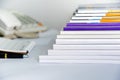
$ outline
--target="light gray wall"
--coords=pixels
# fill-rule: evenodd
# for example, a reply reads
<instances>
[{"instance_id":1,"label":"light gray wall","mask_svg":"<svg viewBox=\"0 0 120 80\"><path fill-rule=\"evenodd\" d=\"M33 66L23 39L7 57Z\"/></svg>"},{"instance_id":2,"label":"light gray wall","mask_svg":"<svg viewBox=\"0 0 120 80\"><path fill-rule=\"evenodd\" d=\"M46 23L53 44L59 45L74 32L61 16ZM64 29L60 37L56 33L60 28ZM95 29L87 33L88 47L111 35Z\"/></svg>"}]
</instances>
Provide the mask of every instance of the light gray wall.
<instances>
[{"instance_id":1,"label":"light gray wall","mask_svg":"<svg viewBox=\"0 0 120 80\"><path fill-rule=\"evenodd\" d=\"M58 28L59 27L63 27L67 21L69 21L70 18L73 12L78 6L78 5L82 4L97 3L112 3L120 1L118 0L1 0L0 2L0 6L1 8L14 9L19 11L23 11L22 12L31 16L37 20L43 22L43 24L49 27L54 27Z\"/></svg>"}]
</instances>

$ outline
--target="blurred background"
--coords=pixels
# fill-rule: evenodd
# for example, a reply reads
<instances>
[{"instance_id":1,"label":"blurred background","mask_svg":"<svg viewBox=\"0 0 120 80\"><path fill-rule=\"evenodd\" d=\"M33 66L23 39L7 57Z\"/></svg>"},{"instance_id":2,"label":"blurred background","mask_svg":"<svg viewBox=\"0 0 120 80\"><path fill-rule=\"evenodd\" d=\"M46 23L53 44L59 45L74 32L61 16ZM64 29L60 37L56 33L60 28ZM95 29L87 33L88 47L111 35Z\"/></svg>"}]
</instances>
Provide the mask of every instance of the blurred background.
<instances>
[{"instance_id":1,"label":"blurred background","mask_svg":"<svg viewBox=\"0 0 120 80\"><path fill-rule=\"evenodd\" d=\"M96 3L100 4L105 3L103 4L108 3L116 3L120 1L118 0L0 0L0 8L7 9L11 9L20 11L26 14L43 23L44 25L49 27L50 28L61 29L66 23L67 22L69 21L73 12L79 5L86 4L96 4Z\"/></svg>"}]
</instances>

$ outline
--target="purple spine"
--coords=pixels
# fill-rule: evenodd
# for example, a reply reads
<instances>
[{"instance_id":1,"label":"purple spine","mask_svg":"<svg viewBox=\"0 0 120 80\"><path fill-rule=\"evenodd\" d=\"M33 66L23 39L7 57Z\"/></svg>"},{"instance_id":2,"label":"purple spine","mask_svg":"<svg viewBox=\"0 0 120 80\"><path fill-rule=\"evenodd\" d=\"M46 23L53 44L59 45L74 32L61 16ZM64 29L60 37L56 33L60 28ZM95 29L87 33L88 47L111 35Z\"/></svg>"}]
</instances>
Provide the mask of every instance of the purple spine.
<instances>
[{"instance_id":1,"label":"purple spine","mask_svg":"<svg viewBox=\"0 0 120 80\"><path fill-rule=\"evenodd\" d=\"M67 23L66 27L67 26L120 26L120 23Z\"/></svg>"},{"instance_id":2,"label":"purple spine","mask_svg":"<svg viewBox=\"0 0 120 80\"><path fill-rule=\"evenodd\" d=\"M76 28L72 27L64 27L64 31L80 31L89 30L87 31L92 30L97 30L95 31L102 30L120 30L120 27L106 27L108 28L104 27L99 27L97 28L93 27L95 28L87 27L74 27Z\"/></svg>"}]
</instances>

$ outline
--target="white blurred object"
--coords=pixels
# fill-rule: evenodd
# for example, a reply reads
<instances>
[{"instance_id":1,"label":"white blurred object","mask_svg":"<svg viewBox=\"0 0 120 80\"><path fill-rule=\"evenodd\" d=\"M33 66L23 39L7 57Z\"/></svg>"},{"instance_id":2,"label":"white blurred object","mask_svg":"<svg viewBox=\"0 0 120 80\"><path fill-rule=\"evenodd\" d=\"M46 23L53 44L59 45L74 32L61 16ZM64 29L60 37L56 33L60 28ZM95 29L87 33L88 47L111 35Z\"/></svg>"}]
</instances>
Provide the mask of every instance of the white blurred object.
<instances>
[{"instance_id":1,"label":"white blurred object","mask_svg":"<svg viewBox=\"0 0 120 80\"><path fill-rule=\"evenodd\" d=\"M22 35L24 38L27 37L28 39L28 36L28 34L30 39L31 38L36 37L37 34L38 36L38 33L46 30L47 29L46 27L41 24L43 23L40 23L29 16L25 15L22 13L16 11L10 10L0 10L0 33L4 36L13 35L17 35L18 37L22 37ZM32 35L31 37L28 33L34 34ZM27 36L24 36L25 35L27 35ZM35 35L36 36L32 36L34 35Z\"/></svg>"}]
</instances>

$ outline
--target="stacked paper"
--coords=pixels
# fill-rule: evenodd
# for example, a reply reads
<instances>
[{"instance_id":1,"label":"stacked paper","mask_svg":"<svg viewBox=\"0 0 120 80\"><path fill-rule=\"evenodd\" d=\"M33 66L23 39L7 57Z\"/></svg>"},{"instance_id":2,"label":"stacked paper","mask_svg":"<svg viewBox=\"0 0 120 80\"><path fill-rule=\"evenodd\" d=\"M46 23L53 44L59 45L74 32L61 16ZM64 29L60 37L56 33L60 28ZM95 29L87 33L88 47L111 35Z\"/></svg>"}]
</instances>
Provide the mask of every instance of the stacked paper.
<instances>
[{"instance_id":1,"label":"stacked paper","mask_svg":"<svg viewBox=\"0 0 120 80\"><path fill-rule=\"evenodd\" d=\"M87 8L83 7L81 8L79 7L74 14L71 19L66 25L60 33L60 35L57 35L56 43L53 46L53 50L48 50L48 55L46 56L39 56L39 59L40 63L104 63L119 64L120 62L120 10L116 8L109 10L106 8L93 8L92 10L92 7Z\"/></svg>"}]
</instances>

